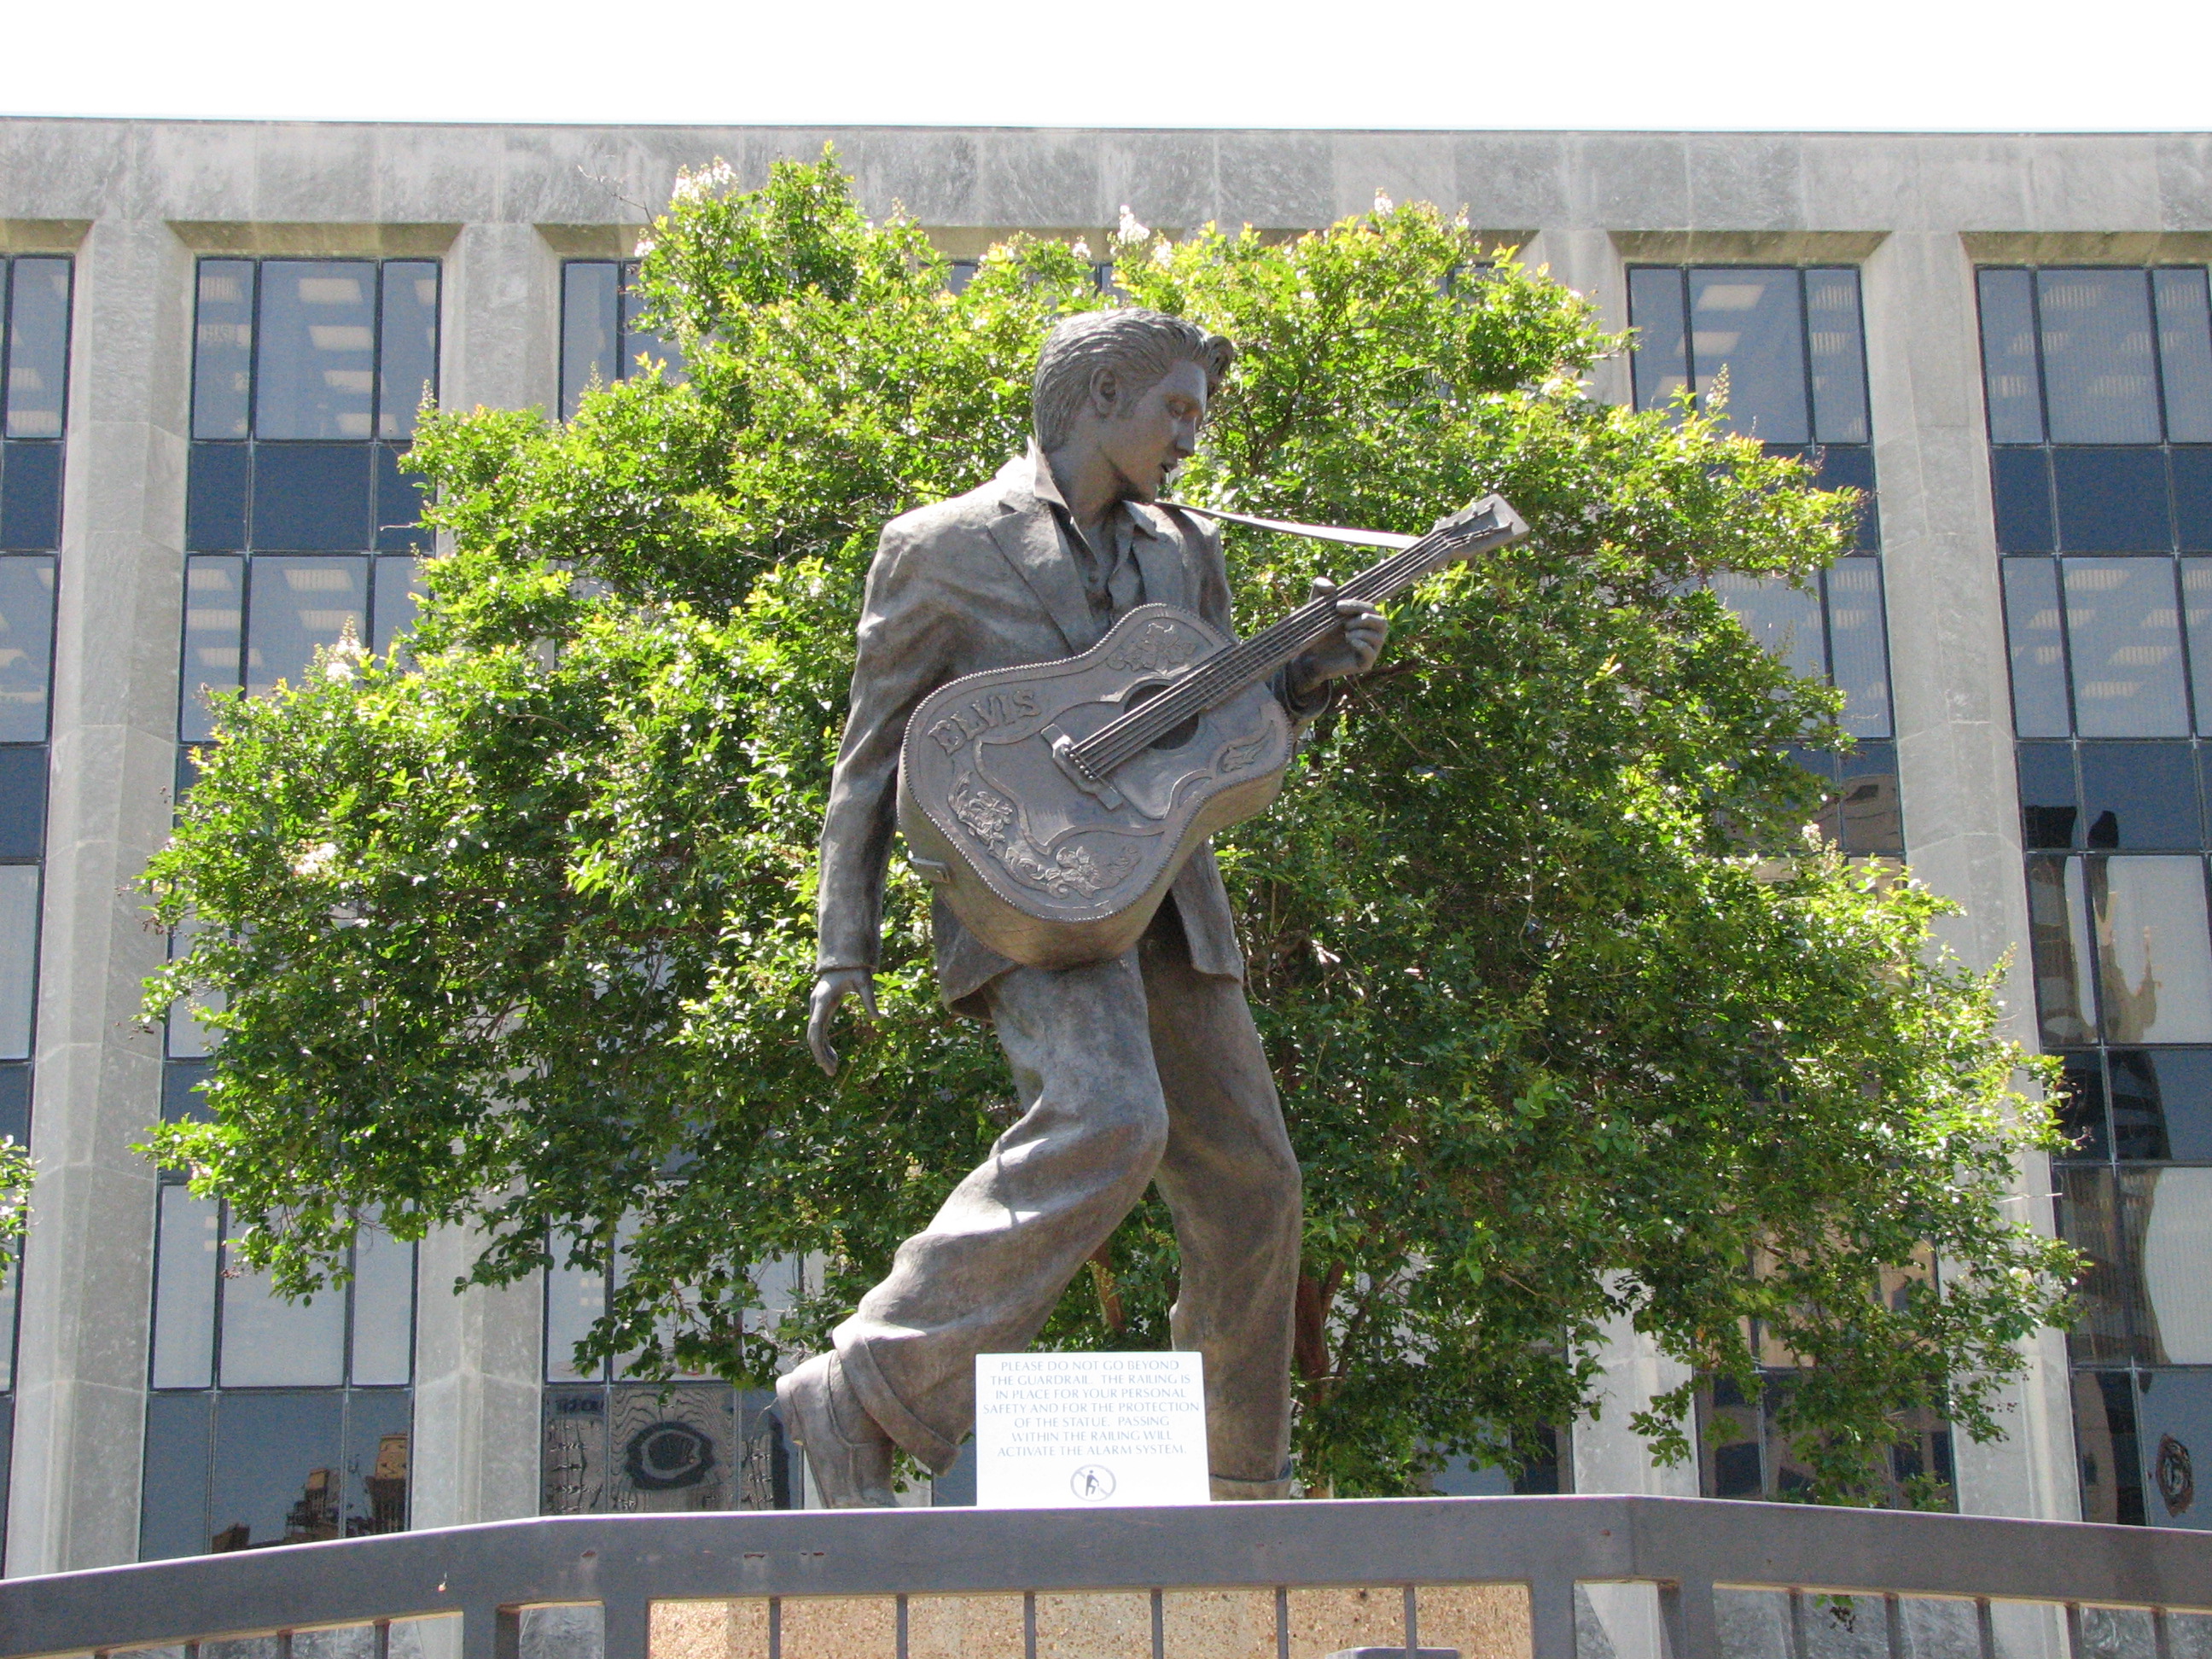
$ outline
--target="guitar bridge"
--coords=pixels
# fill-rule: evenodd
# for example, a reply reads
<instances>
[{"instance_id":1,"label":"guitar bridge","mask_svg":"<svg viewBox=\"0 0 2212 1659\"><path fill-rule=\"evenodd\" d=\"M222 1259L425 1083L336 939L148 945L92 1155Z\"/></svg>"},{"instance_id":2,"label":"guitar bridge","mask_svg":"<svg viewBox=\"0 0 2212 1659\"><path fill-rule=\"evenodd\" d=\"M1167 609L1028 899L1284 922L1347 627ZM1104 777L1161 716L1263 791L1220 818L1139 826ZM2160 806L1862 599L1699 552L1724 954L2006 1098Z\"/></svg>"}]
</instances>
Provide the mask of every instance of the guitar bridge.
<instances>
[{"instance_id":1,"label":"guitar bridge","mask_svg":"<svg viewBox=\"0 0 2212 1659\"><path fill-rule=\"evenodd\" d=\"M1063 773L1077 787L1097 799L1103 806L1109 810L1121 808L1125 799L1111 782L1091 776L1074 754L1075 741L1054 725L1043 727L1040 733L1048 744L1054 760Z\"/></svg>"}]
</instances>

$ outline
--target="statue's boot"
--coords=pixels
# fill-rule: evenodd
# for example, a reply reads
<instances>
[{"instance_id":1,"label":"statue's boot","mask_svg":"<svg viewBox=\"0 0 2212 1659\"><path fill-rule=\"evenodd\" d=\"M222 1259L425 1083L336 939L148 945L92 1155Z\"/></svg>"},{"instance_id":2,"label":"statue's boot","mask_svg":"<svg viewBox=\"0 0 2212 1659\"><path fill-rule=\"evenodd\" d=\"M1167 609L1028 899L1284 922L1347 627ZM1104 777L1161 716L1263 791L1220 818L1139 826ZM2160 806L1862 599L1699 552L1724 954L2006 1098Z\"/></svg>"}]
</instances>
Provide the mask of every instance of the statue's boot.
<instances>
[{"instance_id":1,"label":"statue's boot","mask_svg":"<svg viewBox=\"0 0 2212 1659\"><path fill-rule=\"evenodd\" d=\"M842 1379L837 1355L831 1352L809 1360L780 1379L776 1389L780 1413L786 1434L803 1448L824 1505L834 1508L891 1507L896 1503L890 1484L894 1445L889 1436L860 1406Z\"/></svg>"}]
</instances>

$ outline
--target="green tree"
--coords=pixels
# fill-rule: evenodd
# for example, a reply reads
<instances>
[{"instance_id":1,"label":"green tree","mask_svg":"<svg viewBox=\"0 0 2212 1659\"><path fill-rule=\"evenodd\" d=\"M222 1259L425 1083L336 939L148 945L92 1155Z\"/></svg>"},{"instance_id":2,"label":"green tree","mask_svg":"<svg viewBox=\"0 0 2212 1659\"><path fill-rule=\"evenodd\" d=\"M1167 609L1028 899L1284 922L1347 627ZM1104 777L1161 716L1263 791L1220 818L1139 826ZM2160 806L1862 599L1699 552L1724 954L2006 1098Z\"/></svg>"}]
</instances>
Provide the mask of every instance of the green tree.
<instances>
[{"instance_id":1,"label":"green tree","mask_svg":"<svg viewBox=\"0 0 2212 1659\"><path fill-rule=\"evenodd\" d=\"M1869 1502L1901 1422L1931 1407L1983 1437L2015 1342L2053 1314L2069 1258L2002 1207L2015 1157L2055 1142L2047 1113L2011 1090L2026 1057L1998 1036L1994 985L1942 960L1927 931L1942 902L1894 870L1854 866L1800 834L1817 798L1784 744L1838 744L1834 696L1765 655L1702 584L1724 569L1804 580L1838 552L1854 501L1688 409L1639 414L1590 399L1583 373L1616 349L1583 299L1428 206L1377 211L1288 243L1207 230L1176 244L1127 223L1113 252L1127 295L1231 335L1243 353L1182 487L1191 499L1309 520L1410 528L1497 488L1536 526L1525 545L1434 580L1399 605L1392 650L1315 733L1275 809L1226 839L1261 1015L1309 1182L1297 1438L1306 1478L1347 1494L1404 1491L1449 1452L1512 1461L1589 1405L1601 1326L1625 1317L1694 1367L1749 1380L1760 1340L1806 1363L1784 1419L1826 1498ZM689 380L645 373L590 393L573 422L489 410L429 416L415 447L452 540L405 661L339 647L296 687L233 703L149 883L161 921L198 929L148 1002L192 996L224 1034L208 1088L215 1121L162 1127L155 1146L252 1228L245 1251L296 1293L323 1285L356 1222L479 1229L478 1281L509 1282L555 1258L603 1267L625 1227L626 1273L589 1346L653 1376L707 1365L756 1382L823 1333L996 1134L1011 1090L988 1031L936 1006L921 888L893 875L879 1026L832 1085L805 1053L815 839L844 704L862 574L886 518L977 483L1026 440L1028 366L1054 317L1104 303L1085 249L1021 240L992 252L962 289L911 222L866 222L829 157L740 191L723 168L682 182L643 265L653 319L683 343ZM1071 1291L1045 1334L1059 1345L1164 1345L1176 1263L1164 1212L1148 1202ZM1248 624L1278 615L1341 550L1237 531L1229 552ZM751 1277L769 1258L805 1251L828 1264L818 1295L775 1319L759 1313ZM1667 1455L1684 1454L1685 1389L1638 1420Z\"/></svg>"}]
</instances>

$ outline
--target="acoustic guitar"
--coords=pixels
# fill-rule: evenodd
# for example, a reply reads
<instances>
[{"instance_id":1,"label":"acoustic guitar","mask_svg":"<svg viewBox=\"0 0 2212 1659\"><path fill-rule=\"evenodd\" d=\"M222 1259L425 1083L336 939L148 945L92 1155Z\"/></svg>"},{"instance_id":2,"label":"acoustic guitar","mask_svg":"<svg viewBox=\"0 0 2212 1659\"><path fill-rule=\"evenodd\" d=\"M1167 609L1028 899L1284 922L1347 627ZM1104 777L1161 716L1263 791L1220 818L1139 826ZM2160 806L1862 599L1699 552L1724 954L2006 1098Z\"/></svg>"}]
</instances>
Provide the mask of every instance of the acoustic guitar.
<instances>
[{"instance_id":1,"label":"acoustic guitar","mask_svg":"<svg viewBox=\"0 0 2212 1659\"><path fill-rule=\"evenodd\" d=\"M1219 518L1401 549L1248 640L1234 641L1192 613L1161 603L1134 606L1092 648L1066 659L973 674L950 683L921 702L904 735L899 777L898 818L914 865L981 942L1015 962L1051 969L1114 958L1138 941L1189 855L1210 835L1261 811L1277 796L1293 749L1291 722L1269 683L1277 672L1337 626L1336 598L1383 602L1450 563L1522 539L1528 527L1503 498L1493 494L1444 519L1421 538L1295 526L1193 507Z\"/></svg>"}]
</instances>

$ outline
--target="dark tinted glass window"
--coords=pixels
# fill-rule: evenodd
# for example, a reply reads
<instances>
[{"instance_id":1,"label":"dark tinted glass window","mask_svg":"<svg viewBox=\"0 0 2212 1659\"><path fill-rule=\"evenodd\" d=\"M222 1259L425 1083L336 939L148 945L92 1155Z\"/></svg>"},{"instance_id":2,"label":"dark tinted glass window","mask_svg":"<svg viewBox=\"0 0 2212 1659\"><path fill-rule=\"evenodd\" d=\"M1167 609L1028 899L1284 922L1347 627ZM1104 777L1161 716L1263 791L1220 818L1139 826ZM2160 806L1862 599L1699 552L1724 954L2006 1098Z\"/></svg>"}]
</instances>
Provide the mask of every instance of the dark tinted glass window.
<instances>
[{"instance_id":1,"label":"dark tinted glass window","mask_svg":"<svg viewBox=\"0 0 2212 1659\"><path fill-rule=\"evenodd\" d=\"M638 267L636 261L575 260L563 266L560 405L564 420L575 416L584 393L592 384L605 385L633 376L656 364L671 378L680 378L685 367L681 349L674 341L650 333L643 325L642 301L635 289Z\"/></svg>"},{"instance_id":2,"label":"dark tinted glass window","mask_svg":"<svg viewBox=\"0 0 2212 1659\"><path fill-rule=\"evenodd\" d=\"M256 265L249 260L202 260L198 271L194 351L193 436L202 439L244 439L249 435L252 404Z\"/></svg>"},{"instance_id":3,"label":"dark tinted glass window","mask_svg":"<svg viewBox=\"0 0 2212 1659\"><path fill-rule=\"evenodd\" d=\"M2051 453L2061 549L2071 552L2163 553L2172 548L2165 456L2157 449L2059 448Z\"/></svg>"},{"instance_id":4,"label":"dark tinted glass window","mask_svg":"<svg viewBox=\"0 0 2212 1659\"><path fill-rule=\"evenodd\" d=\"M1980 308L1986 404L1992 440L1999 444L2036 444L2044 441L2045 429L2032 272L2015 270L1995 270L1980 273Z\"/></svg>"},{"instance_id":5,"label":"dark tinted glass window","mask_svg":"<svg viewBox=\"0 0 2212 1659\"><path fill-rule=\"evenodd\" d=\"M2011 666L2015 729L2020 737L2064 737L2072 731L2063 617L2056 563L2047 560L2008 560L2002 572Z\"/></svg>"},{"instance_id":6,"label":"dark tinted glass window","mask_svg":"<svg viewBox=\"0 0 2212 1659\"><path fill-rule=\"evenodd\" d=\"M1841 560L1802 591L1779 580L1726 574L1713 586L1759 641L1802 675L1826 678L1846 694L1842 725L1861 739L1886 739L1893 735L1882 578L1878 557L1880 524L1869 419L1858 273L1849 267L1633 267L1629 273L1632 321L1638 331L1632 367L1637 407L1662 409L1686 385L1707 402L1726 383L1725 419L1731 427L1808 462L1822 487L1856 489L1867 497L1856 523L1856 556ZM1883 796L1881 811L1859 816L1893 823L1898 814L1893 777L1861 757L1862 794Z\"/></svg>"},{"instance_id":7,"label":"dark tinted glass window","mask_svg":"<svg viewBox=\"0 0 2212 1659\"><path fill-rule=\"evenodd\" d=\"M47 712L51 676L56 566L52 557L0 557L0 744L42 743L47 735Z\"/></svg>"},{"instance_id":8,"label":"dark tinted glass window","mask_svg":"<svg viewBox=\"0 0 2212 1659\"><path fill-rule=\"evenodd\" d=\"M1711 269L1689 272L1691 346L1699 398L1711 402L1724 384L1726 419L1735 429L1771 443L1801 444L1811 440L1802 297L1799 275L1795 270Z\"/></svg>"},{"instance_id":9,"label":"dark tinted glass window","mask_svg":"<svg viewBox=\"0 0 2212 1659\"><path fill-rule=\"evenodd\" d=\"M67 372L71 263L64 258L20 257L7 264L5 416L0 434L9 439L55 439L63 433Z\"/></svg>"},{"instance_id":10,"label":"dark tinted glass window","mask_svg":"<svg viewBox=\"0 0 2212 1659\"><path fill-rule=\"evenodd\" d=\"M358 642L367 638L368 559L358 557L262 557L252 560L251 604L248 611L246 688L249 696L264 696L280 681L301 684L319 649L327 649L348 636Z\"/></svg>"},{"instance_id":11,"label":"dark tinted glass window","mask_svg":"<svg viewBox=\"0 0 2212 1659\"><path fill-rule=\"evenodd\" d=\"M368 262L270 260L261 265L258 357L254 377L254 435L270 440L366 440L374 435L378 267Z\"/></svg>"},{"instance_id":12,"label":"dark tinted glass window","mask_svg":"<svg viewBox=\"0 0 2212 1659\"><path fill-rule=\"evenodd\" d=\"M2023 743L2018 748L2018 780L2021 804L2024 845L2030 849L2068 849L2079 845L2081 823L2073 746L2063 743Z\"/></svg>"},{"instance_id":13,"label":"dark tinted glass window","mask_svg":"<svg viewBox=\"0 0 2212 1659\"><path fill-rule=\"evenodd\" d=\"M401 440L412 436L420 405L435 395L439 318L439 266L431 262L390 262L382 269L378 436Z\"/></svg>"},{"instance_id":14,"label":"dark tinted glass window","mask_svg":"<svg viewBox=\"0 0 2212 1659\"><path fill-rule=\"evenodd\" d=\"M2184 556L2212 550L2212 331L2202 268L1983 270L1979 282L1997 543L2003 552L2017 729L2022 736L2077 740L2021 744L2019 770L2027 867L2033 979L2044 1042L2066 1049L2062 1120L2075 1143L2058 1173L2060 1229L2091 1263L2076 1291L2081 1316L2069 1340L2084 1516L2126 1523L2204 1524L2191 1486L2191 1447L2212 1448L2212 1393L2201 1382L2212 1361L2212 1249L2203 1219L2212 1207L2212 928L2206 923L2203 785L2212 762L2212 559Z\"/></svg>"},{"instance_id":15,"label":"dark tinted glass window","mask_svg":"<svg viewBox=\"0 0 2212 1659\"><path fill-rule=\"evenodd\" d=\"M2148 272L2140 270L2049 269L2036 273L2049 437L2056 444L2156 444L2161 435Z\"/></svg>"},{"instance_id":16,"label":"dark tinted glass window","mask_svg":"<svg viewBox=\"0 0 2212 1659\"><path fill-rule=\"evenodd\" d=\"M2197 794L2197 763L2193 746L2186 743L2083 743L2080 753L2085 839L2088 848L2106 849L2197 848L2205 844Z\"/></svg>"},{"instance_id":17,"label":"dark tinted glass window","mask_svg":"<svg viewBox=\"0 0 2212 1659\"><path fill-rule=\"evenodd\" d=\"M61 541L63 447L56 441L0 443L0 551L35 551L57 550Z\"/></svg>"},{"instance_id":18,"label":"dark tinted glass window","mask_svg":"<svg viewBox=\"0 0 2212 1659\"><path fill-rule=\"evenodd\" d=\"M256 447L252 522L253 548L276 551L361 550L374 545L370 495L374 451L367 445L301 444Z\"/></svg>"}]
</instances>

